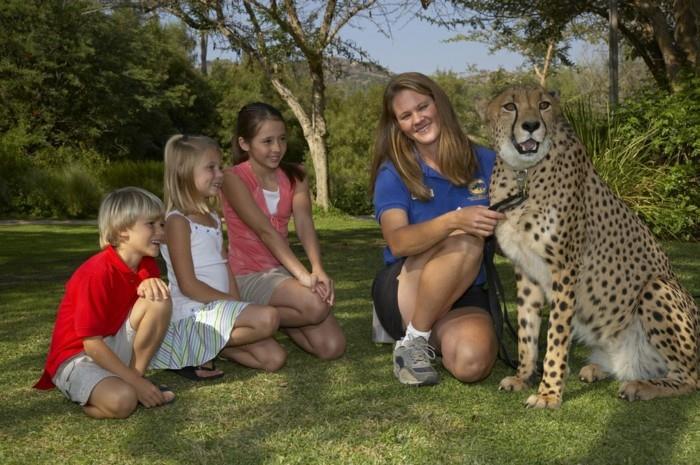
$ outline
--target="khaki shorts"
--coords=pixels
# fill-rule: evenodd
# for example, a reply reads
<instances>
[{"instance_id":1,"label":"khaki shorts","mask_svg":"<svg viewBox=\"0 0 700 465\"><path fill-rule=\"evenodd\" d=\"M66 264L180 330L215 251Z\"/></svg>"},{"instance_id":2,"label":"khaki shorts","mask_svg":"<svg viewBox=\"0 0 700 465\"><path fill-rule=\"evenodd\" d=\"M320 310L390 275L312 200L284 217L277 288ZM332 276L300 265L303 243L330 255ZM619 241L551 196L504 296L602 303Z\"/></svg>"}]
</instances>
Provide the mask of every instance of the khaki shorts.
<instances>
[{"instance_id":1,"label":"khaki shorts","mask_svg":"<svg viewBox=\"0 0 700 465\"><path fill-rule=\"evenodd\" d=\"M71 401L78 403L82 406L86 405L95 386L105 378L118 376L103 368L84 352L80 352L62 363L52 380L58 389ZM135 333L127 316L124 324L115 335L102 338L105 343L125 365L129 366L133 352L133 344Z\"/></svg>"},{"instance_id":2,"label":"khaki shorts","mask_svg":"<svg viewBox=\"0 0 700 465\"><path fill-rule=\"evenodd\" d=\"M289 272L284 267L278 267L266 271L236 276L237 283L241 296L241 301L264 305L268 304L274 291L283 281L293 278Z\"/></svg>"}]
</instances>

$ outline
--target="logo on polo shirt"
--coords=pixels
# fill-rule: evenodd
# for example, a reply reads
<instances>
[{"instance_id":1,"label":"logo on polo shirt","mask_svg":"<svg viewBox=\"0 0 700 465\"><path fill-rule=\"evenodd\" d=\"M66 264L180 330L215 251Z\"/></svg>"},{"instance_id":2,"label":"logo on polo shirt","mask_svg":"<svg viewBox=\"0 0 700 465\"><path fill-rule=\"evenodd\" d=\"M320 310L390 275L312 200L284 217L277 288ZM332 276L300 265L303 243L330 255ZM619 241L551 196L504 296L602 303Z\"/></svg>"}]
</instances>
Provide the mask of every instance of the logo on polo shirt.
<instances>
[{"instance_id":1,"label":"logo on polo shirt","mask_svg":"<svg viewBox=\"0 0 700 465\"><path fill-rule=\"evenodd\" d=\"M467 187L470 194L470 198L475 198L473 199L481 198L485 198L487 191L487 186L485 181L481 178L477 178L470 183Z\"/></svg>"}]
</instances>

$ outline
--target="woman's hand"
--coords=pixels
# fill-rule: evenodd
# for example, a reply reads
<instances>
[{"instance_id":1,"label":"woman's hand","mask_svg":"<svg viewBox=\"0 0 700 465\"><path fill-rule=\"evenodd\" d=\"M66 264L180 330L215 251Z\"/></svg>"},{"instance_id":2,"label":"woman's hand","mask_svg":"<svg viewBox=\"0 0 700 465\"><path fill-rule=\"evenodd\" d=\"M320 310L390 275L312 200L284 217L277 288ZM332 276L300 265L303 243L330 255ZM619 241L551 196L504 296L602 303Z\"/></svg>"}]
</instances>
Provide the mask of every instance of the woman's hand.
<instances>
[{"instance_id":1,"label":"woman's hand","mask_svg":"<svg viewBox=\"0 0 700 465\"><path fill-rule=\"evenodd\" d=\"M461 208L453 212L453 217L457 227L466 233L486 238L493 234L498 221L506 218L505 214L490 210L486 207L481 205Z\"/></svg>"},{"instance_id":2,"label":"woman's hand","mask_svg":"<svg viewBox=\"0 0 700 465\"><path fill-rule=\"evenodd\" d=\"M149 278L142 281L137 288L137 295L142 298L152 301L160 301L168 299L170 295L169 289L166 283L161 278Z\"/></svg>"}]
</instances>

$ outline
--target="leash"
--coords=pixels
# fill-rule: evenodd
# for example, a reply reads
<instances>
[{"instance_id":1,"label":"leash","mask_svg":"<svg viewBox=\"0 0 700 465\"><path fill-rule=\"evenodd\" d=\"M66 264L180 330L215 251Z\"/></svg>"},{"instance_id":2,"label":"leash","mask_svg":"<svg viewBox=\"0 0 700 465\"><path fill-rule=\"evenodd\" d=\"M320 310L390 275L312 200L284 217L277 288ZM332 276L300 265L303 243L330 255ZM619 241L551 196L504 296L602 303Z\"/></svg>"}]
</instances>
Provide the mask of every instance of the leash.
<instances>
[{"instance_id":1,"label":"leash","mask_svg":"<svg viewBox=\"0 0 700 465\"><path fill-rule=\"evenodd\" d=\"M504 290L496 269L494 261L496 246L495 236L491 236L485 241L484 260L488 289L489 310L493 321L499 347L498 357L507 365L516 370L518 363L517 359L511 356L506 346L503 336L504 322L510 339L517 344L517 332L510 320L507 307ZM489 207L490 210L504 212L512 209L520 205L528 199L527 187L527 170L516 172L516 180L518 187L518 192Z\"/></svg>"}]
</instances>

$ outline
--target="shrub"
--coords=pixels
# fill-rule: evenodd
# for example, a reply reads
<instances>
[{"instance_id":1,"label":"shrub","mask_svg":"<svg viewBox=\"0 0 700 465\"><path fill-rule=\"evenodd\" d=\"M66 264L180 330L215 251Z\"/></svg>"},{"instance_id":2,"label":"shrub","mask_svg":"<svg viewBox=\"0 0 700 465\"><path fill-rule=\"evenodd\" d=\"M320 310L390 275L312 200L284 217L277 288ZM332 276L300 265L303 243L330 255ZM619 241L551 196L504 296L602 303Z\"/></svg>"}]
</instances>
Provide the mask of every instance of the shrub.
<instances>
[{"instance_id":1,"label":"shrub","mask_svg":"<svg viewBox=\"0 0 700 465\"><path fill-rule=\"evenodd\" d=\"M127 186L136 186L148 190L162 199L163 197L163 180L164 174L162 161L119 161L107 165L104 169L102 176L102 184L105 192L109 192L116 189Z\"/></svg>"},{"instance_id":2,"label":"shrub","mask_svg":"<svg viewBox=\"0 0 700 465\"><path fill-rule=\"evenodd\" d=\"M598 172L616 194L624 200L650 227L657 236L688 239L700 237L700 195L697 188L700 172L695 165L679 163L677 159L659 158L657 149L659 137L663 138L658 127L653 126L633 132L618 119L613 119L606 115L596 114L586 102L580 101L564 106L564 113L589 153Z\"/></svg>"},{"instance_id":3,"label":"shrub","mask_svg":"<svg viewBox=\"0 0 700 465\"><path fill-rule=\"evenodd\" d=\"M685 80L677 91L671 94L655 88L646 89L640 95L627 99L615 114L617 129L621 137L629 139L642 132L654 130L654 138L649 141L649 148L655 160L667 160L680 163L700 162L700 77Z\"/></svg>"}]
</instances>

